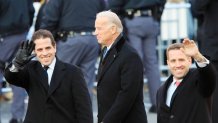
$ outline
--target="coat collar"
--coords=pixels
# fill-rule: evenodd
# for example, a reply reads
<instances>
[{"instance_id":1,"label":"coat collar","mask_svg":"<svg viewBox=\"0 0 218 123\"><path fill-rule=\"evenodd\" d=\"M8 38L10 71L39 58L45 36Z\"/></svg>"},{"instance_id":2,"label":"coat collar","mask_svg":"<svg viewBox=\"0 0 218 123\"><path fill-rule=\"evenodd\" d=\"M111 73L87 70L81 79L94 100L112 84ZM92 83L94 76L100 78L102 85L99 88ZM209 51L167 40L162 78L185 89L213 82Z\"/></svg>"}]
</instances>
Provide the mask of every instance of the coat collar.
<instances>
[{"instance_id":1,"label":"coat collar","mask_svg":"<svg viewBox=\"0 0 218 123\"><path fill-rule=\"evenodd\" d=\"M36 75L40 76L37 78L39 78L39 82L41 83L47 94L48 90L48 88L49 88L47 80L45 75L44 70L41 64L38 62L38 64L36 66L36 71L35 75Z\"/></svg>"},{"instance_id":2,"label":"coat collar","mask_svg":"<svg viewBox=\"0 0 218 123\"><path fill-rule=\"evenodd\" d=\"M172 107L175 100L177 96L178 95L182 92L183 88L184 90L186 86L187 87L186 85L189 84L188 79L190 76L193 70L190 69L186 76L184 78L181 83L177 88L173 94L171 100L171 107ZM168 106L166 104L167 91L170 85L173 81L173 76L171 75L166 81L162 87L161 89L162 89L161 93L162 92L160 97L161 97L160 101L162 106L164 107Z\"/></svg>"},{"instance_id":3,"label":"coat collar","mask_svg":"<svg viewBox=\"0 0 218 123\"><path fill-rule=\"evenodd\" d=\"M188 78L189 78L193 70L190 69L186 76L184 78L181 83L177 88L172 96L171 100L170 104L171 103L172 106L174 102L178 94L179 95L187 86L186 85L190 83Z\"/></svg>"},{"instance_id":4,"label":"coat collar","mask_svg":"<svg viewBox=\"0 0 218 123\"><path fill-rule=\"evenodd\" d=\"M50 85L49 87L46 77L44 73L44 69L43 69L41 64L39 63L37 64L36 71L36 75L37 75L41 76L39 78L39 80L48 95L49 96L53 93L60 83L63 78L63 77L65 74L65 72L64 72L66 68L66 67L62 62L57 59L56 60L56 61L54 69L51 80Z\"/></svg>"},{"instance_id":5,"label":"coat collar","mask_svg":"<svg viewBox=\"0 0 218 123\"><path fill-rule=\"evenodd\" d=\"M50 86L48 92L48 96L50 96L57 88L61 82L61 81L63 78L65 74L65 72L64 72L66 68L66 66L61 62L57 59L53 73L51 80Z\"/></svg>"},{"instance_id":6,"label":"coat collar","mask_svg":"<svg viewBox=\"0 0 218 123\"><path fill-rule=\"evenodd\" d=\"M98 76L97 75L98 83L99 84L103 76L108 69L114 61L116 58L117 57L118 57L120 51L125 42L125 40L122 35L123 34L120 34L115 41L108 52L107 53L105 57L99 65Z\"/></svg>"}]
</instances>

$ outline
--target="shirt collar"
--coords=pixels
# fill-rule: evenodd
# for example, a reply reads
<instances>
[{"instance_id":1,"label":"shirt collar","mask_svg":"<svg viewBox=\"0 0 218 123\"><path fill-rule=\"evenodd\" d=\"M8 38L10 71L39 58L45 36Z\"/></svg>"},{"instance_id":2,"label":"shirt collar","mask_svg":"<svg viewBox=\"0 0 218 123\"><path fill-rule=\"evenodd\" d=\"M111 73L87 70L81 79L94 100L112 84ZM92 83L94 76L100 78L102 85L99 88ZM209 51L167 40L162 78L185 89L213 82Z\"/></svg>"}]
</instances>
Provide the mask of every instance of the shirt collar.
<instances>
[{"instance_id":1,"label":"shirt collar","mask_svg":"<svg viewBox=\"0 0 218 123\"><path fill-rule=\"evenodd\" d=\"M113 43L108 46L107 47L107 51L109 51L109 49L115 45L116 45L117 42L121 39L122 35L121 33L115 40Z\"/></svg>"},{"instance_id":2,"label":"shirt collar","mask_svg":"<svg viewBox=\"0 0 218 123\"><path fill-rule=\"evenodd\" d=\"M112 44L108 46L107 47L107 51L111 48Z\"/></svg>"},{"instance_id":3,"label":"shirt collar","mask_svg":"<svg viewBox=\"0 0 218 123\"><path fill-rule=\"evenodd\" d=\"M182 82L183 79L176 80L173 76L173 82L179 81L177 82Z\"/></svg>"}]
</instances>

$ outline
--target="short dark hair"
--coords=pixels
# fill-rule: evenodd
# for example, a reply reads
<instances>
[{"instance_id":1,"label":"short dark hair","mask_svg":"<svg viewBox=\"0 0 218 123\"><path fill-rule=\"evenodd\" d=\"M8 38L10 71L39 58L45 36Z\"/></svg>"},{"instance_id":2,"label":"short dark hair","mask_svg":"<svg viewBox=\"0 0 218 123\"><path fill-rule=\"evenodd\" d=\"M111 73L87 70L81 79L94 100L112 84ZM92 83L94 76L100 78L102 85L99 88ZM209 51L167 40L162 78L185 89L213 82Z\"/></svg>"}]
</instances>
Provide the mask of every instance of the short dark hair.
<instances>
[{"instance_id":1,"label":"short dark hair","mask_svg":"<svg viewBox=\"0 0 218 123\"><path fill-rule=\"evenodd\" d=\"M168 54L170 50L181 50L179 49L184 47L182 43L174 43L170 45L169 46L167 49L166 54L168 60Z\"/></svg>"},{"instance_id":2,"label":"short dark hair","mask_svg":"<svg viewBox=\"0 0 218 123\"><path fill-rule=\"evenodd\" d=\"M52 34L50 31L44 29L40 29L34 33L32 37L32 40L33 42L38 39L50 38L51 40L52 45L55 46L56 44L56 43Z\"/></svg>"}]
</instances>

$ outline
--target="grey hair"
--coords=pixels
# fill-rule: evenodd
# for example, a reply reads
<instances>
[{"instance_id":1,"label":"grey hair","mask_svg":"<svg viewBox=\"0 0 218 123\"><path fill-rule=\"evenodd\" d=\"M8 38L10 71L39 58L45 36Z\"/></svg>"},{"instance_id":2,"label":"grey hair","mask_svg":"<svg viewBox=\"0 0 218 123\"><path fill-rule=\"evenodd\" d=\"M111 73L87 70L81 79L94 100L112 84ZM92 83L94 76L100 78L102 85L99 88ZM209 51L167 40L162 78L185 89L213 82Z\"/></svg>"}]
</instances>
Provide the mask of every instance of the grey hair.
<instances>
[{"instance_id":1,"label":"grey hair","mask_svg":"<svg viewBox=\"0 0 218 123\"><path fill-rule=\"evenodd\" d=\"M118 30L117 30L120 34L123 30L123 26L120 19L117 15L118 14L116 14L113 12L109 10L107 11L103 11L98 13L96 17L97 18L101 17L105 17L108 18L109 22L110 23L115 24L117 26Z\"/></svg>"}]
</instances>

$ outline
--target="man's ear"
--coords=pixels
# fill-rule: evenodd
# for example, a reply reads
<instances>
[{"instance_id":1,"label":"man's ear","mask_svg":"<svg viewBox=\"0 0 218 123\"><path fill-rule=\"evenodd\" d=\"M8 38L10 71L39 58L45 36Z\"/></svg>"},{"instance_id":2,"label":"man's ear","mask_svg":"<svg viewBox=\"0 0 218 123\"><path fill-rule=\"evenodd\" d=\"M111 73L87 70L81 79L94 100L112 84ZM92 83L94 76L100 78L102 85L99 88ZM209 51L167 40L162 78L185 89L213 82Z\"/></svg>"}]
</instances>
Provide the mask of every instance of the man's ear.
<instances>
[{"instance_id":1,"label":"man's ear","mask_svg":"<svg viewBox=\"0 0 218 123\"><path fill-rule=\"evenodd\" d=\"M117 31L117 27L116 26L112 26L111 28L112 32L112 34L115 34Z\"/></svg>"},{"instance_id":2,"label":"man's ear","mask_svg":"<svg viewBox=\"0 0 218 123\"><path fill-rule=\"evenodd\" d=\"M167 65L169 65L169 60L167 59L166 63L167 61Z\"/></svg>"}]
</instances>

